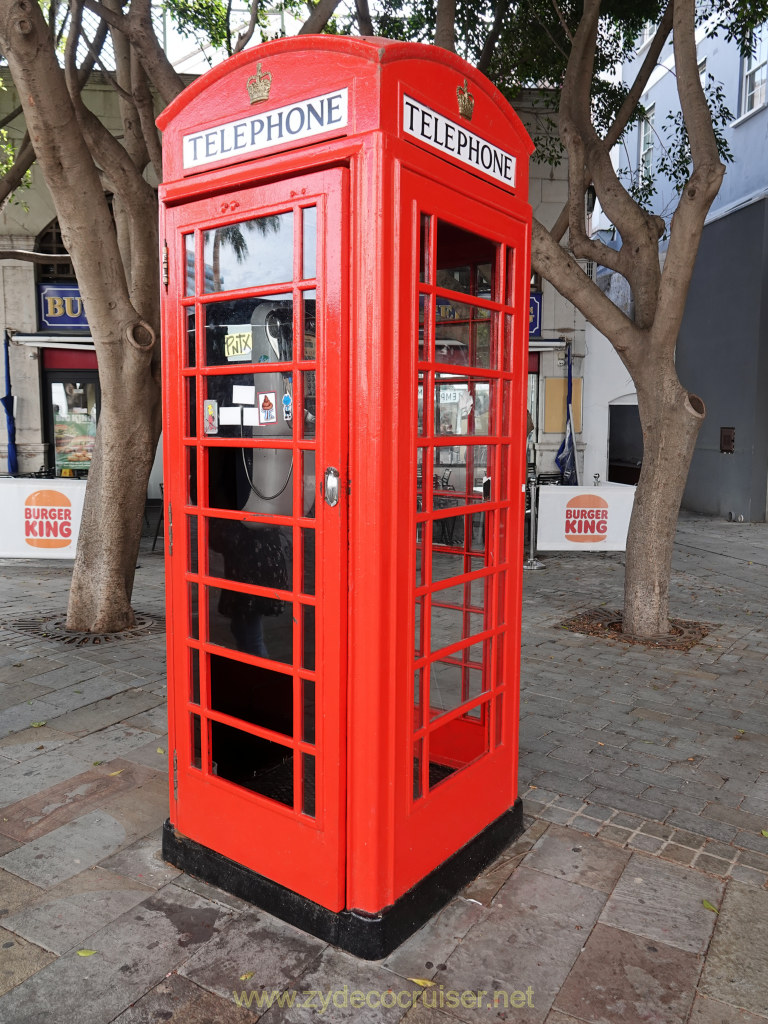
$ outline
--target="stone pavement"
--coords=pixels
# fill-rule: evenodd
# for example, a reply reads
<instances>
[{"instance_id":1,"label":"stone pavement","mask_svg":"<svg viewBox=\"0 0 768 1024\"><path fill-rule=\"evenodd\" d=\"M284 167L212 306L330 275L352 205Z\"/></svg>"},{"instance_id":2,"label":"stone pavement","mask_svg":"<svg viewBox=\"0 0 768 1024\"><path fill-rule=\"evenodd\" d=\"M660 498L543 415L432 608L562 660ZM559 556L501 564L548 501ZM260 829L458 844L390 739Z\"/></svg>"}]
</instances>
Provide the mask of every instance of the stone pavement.
<instances>
[{"instance_id":1,"label":"stone pavement","mask_svg":"<svg viewBox=\"0 0 768 1024\"><path fill-rule=\"evenodd\" d=\"M314 1020L451 1024L462 1022L724 1024L768 1022L768 814L768 601L768 527L684 516L680 524L673 576L673 615L712 623L708 637L688 653L634 646L566 631L560 622L585 608L621 607L622 555L565 554L542 555L548 569L525 575L520 776L528 827L523 836L431 922L383 962L364 963L162 863L159 826L167 816L164 638L160 630L122 642L77 649L29 631L29 623L62 615L68 585L69 563L0 561L0 1024L227 1024ZM145 540L133 598L137 610L161 623L163 614L162 556Z\"/></svg>"}]
</instances>

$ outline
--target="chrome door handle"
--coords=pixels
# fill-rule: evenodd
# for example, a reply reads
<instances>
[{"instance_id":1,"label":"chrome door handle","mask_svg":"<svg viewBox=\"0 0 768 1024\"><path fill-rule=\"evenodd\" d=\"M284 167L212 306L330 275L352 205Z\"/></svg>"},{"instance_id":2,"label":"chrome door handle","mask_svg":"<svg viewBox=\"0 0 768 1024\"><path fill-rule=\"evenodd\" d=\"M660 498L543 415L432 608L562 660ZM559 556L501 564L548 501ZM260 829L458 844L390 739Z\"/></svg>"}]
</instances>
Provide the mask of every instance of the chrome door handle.
<instances>
[{"instance_id":1,"label":"chrome door handle","mask_svg":"<svg viewBox=\"0 0 768 1024\"><path fill-rule=\"evenodd\" d=\"M338 504L340 495L340 475L338 470L334 467L328 467L325 472L324 477L324 498L328 507L334 507Z\"/></svg>"}]
</instances>

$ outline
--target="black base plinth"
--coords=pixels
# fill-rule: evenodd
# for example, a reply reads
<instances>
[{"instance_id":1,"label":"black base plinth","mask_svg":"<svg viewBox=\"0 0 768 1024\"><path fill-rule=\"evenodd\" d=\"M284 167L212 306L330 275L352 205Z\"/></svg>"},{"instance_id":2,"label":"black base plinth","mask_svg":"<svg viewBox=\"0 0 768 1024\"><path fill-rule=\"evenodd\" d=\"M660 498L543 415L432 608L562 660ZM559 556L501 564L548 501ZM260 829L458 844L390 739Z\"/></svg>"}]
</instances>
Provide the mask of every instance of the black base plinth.
<instances>
[{"instance_id":1,"label":"black base plinth","mask_svg":"<svg viewBox=\"0 0 768 1024\"><path fill-rule=\"evenodd\" d=\"M519 797L512 807L391 905L375 915L353 910L334 912L182 835L166 820L163 831L162 853L165 860L188 873L217 886L318 937L363 959L374 960L384 958L445 905L523 831L523 807Z\"/></svg>"}]
</instances>

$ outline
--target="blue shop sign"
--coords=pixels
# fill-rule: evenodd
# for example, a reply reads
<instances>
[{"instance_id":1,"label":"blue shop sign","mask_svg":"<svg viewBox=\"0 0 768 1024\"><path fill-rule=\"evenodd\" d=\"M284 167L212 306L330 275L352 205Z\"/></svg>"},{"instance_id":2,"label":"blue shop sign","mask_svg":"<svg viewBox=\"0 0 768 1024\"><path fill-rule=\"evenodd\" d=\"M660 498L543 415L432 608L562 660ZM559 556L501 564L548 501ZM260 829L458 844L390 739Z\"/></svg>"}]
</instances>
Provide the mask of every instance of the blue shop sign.
<instances>
[{"instance_id":1,"label":"blue shop sign","mask_svg":"<svg viewBox=\"0 0 768 1024\"><path fill-rule=\"evenodd\" d=\"M530 293L529 330L529 337L541 337L541 321L542 299L542 293Z\"/></svg>"},{"instance_id":2,"label":"blue shop sign","mask_svg":"<svg viewBox=\"0 0 768 1024\"><path fill-rule=\"evenodd\" d=\"M64 285L38 284L39 313L39 329L57 331L88 331L88 324L78 285Z\"/></svg>"}]
</instances>

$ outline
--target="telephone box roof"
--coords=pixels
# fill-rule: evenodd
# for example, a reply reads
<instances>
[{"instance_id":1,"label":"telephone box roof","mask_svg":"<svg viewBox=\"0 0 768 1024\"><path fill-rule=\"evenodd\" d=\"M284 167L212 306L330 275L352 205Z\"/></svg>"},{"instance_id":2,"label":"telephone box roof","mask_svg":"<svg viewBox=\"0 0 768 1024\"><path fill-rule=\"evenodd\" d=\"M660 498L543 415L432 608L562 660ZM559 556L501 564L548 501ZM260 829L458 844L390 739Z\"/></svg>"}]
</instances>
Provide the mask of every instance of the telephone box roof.
<instances>
[{"instance_id":1,"label":"telephone box roof","mask_svg":"<svg viewBox=\"0 0 768 1024\"><path fill-rule=\"evenodd\" d=\"M449 138L452 128L515 155L522 171L512 190L527 195L527 159L535 148L519 118L502 94L481 72L456 55L438 47L374 37L307 35L276 40L248 49L221 63L188 86L159 116L156 123L165 134L165 181L171 181L202 170L203 166L190 165L175 142L190 138L190 132L211 135L221 126L250 125L261 117L293 110L291 105L331 96L336 89L344 92L344 129L315 133L314 142L340 136L352 137L379 130L405 136L403 97L412 98L422 119L436 113L448 126ZM217 167L228 161L216 152L204 167ZM460 90L469 95L469 110L461 105ZM267 153L281 150L280 144L265 148Z\"/></svg>"}]
</instances>

